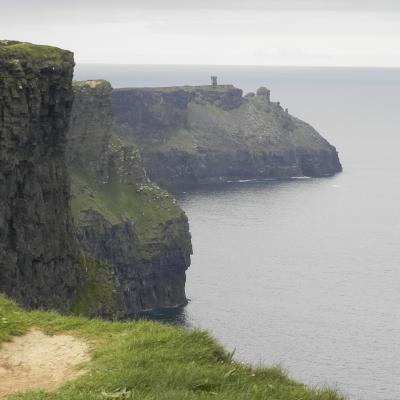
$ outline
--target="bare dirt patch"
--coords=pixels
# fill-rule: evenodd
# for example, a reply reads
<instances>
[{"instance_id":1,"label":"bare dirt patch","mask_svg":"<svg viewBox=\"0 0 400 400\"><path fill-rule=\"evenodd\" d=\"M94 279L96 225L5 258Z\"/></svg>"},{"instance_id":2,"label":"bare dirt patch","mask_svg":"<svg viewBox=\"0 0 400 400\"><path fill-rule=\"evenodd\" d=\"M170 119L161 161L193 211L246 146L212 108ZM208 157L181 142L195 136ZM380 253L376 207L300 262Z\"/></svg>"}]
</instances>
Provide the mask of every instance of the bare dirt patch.
<instances>
[{"instance_id":1,"label":"bare dirt patch","mask_svg":"<svg viewBox=\"0 0 400 400\"><path fill-rule=\"evenodd\" d=\"M57 388L67 381L77 377L86 372L85 370L76 368L79 364L90 360L88 343L69 335L60 335L48 336L38 330L32 330L26 335L14 338L11 342L3 343L0 348L0 398L13 393L37 389L50 390Z\"/></svg>"}]
</instances>

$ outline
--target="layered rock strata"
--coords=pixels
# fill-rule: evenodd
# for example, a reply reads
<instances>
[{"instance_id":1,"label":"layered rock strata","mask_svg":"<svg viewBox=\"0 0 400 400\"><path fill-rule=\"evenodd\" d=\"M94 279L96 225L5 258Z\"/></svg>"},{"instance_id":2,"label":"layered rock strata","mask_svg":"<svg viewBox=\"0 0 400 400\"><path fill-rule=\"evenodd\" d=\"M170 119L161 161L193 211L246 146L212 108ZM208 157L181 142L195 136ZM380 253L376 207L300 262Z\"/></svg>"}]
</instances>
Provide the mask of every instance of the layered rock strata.
<instances>
[{"instance_id":1,"label":"layered rock strata","mask_svg":"<svg viewBox=\"0 0 400 400\"><path fill-rule=\"evenodd\" d=\"M74 63L72 53L54 48L10 41L0 41L0 290L28 308L54 308L67 313L76 293L78 277L75 265L77 255L69 203L69 182L65 158L66 134L73 98L71 85Z\"/></svg>"},{"instance_id":2,"label":"layered rock strata","mask_svg":"<svg viewBox=\"0 0 400 400\"><path fill-rule=\"evenodd\" d=\"M74 82L75 99L71 119L67 155L72 177L72 207L77 229L77 238L81 249L96 259L111 266L116 280L115 290L118 294L117 308L119 317L129 316L148 309L179 306L186 303L185 290L185 272L190 263L191 243L187 218L171 196L149 180L145 172L138 149L133 144L127 145L112 133L111 88L110 83L103 81Z\"/></svg>"},{"instance_id":3,"label":"layered rock strata","mask_svg":"<svg viewBox=\"0 0 400 400\"><path fill-rule=\"evenodd\" d=\"M226 86L215 86L127 89L115 89L112 96L115 130L122 137L137 144L141 151L145 167L150 177L162 185L190 184L207 183L241 179L285 178L296 176L308 176L313 177L330 176L342 170L337 151L308 124L292 116L278 104L270 101L270 91L261 87L256 94L252 93L243 97L241 90L228 85Z\"/></svg>"}]
</instances>

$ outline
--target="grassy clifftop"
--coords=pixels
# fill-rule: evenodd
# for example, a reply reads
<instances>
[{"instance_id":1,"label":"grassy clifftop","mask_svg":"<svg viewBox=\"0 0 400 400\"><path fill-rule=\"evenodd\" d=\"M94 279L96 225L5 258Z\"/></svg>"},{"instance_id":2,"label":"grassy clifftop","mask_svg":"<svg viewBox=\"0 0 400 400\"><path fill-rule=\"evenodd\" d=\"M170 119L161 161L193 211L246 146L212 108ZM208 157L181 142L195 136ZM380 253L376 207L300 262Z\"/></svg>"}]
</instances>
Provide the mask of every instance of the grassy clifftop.
<instances>
[{"instance_id":1,"label":"grassy clifftop","mask_svg":"<svg viewBox=\"0 0 400 400\"><path fill-rule=\"evenodd\" d=\"M55 47L43 45L36 45L29 43L5 40L0 40L0 57L7 59L20 60L22 59L37 64L50 63L54 66L61 65L65 62L71 62L73 58L73 53L69 51L63 50Z\"/></svg>"},{"instance_id":2,"label":"grassy clifftop","mask_svg":"<svg viewBox=\"0 0 400 400\"><path fill-rule=\"evenodd\" d=\"M254 369L232 361L232 355L228 353L205 332L191 331L150 322L114 323L75 317L63 317L55 313L43 312L25 312L0 295L0 343L27 332L33 327L37 328L48 334L67 333L85 339L92 343L91 360L86 367L88 372L76 380L69 383L57 390L49 393L37 391L9 397L21 400L68 400L129 399L152 400L179 400L212 399L229 400L252 399L275 400L344 400L334 390L314 390L291 380L279 368L268 368Z\"/></svg>"}]
</instances>

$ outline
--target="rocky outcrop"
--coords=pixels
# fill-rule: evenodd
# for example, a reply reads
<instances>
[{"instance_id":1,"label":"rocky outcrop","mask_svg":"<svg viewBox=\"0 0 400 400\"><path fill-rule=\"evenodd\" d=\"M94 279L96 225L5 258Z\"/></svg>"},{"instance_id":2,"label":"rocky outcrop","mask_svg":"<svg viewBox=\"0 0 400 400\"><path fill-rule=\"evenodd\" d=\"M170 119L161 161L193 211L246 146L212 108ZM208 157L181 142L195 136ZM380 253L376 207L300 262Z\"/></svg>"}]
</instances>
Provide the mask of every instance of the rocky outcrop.
<instances>
[{"instance_id":1,"label":"rocky outcrop","mask_svg":"<svg viewBox=\"0 0 400 400\"><path fill-rule=\"evenodd\" d=\"M74 62L72 53L55 48L8 41L0 41L0 290L28 308L53 308L67 312L75 295L78 279L75 264L77 253L74 242L73 229L69 205L69 183L65 159L66 132L73 99L71 85Z\"/></svg>"},{"instance_id":2,"label":"rocky outcrop","mask_svg":"<svg viewBox=\"0 0 400 400\"><path fill-rule=\"evenodd\" d=\"M114 130L126 140L137 143L141 151L145 167L150 178L163 185L189 184L206 183L242 179L284 178L296 176L309 176L314 177L329 176L341 171L341 166L336 149L323 138L308 124L292 116L277 103L270 102L270 90L261 87L257 92L242 96L242 91L231 86L203 86L197 87L150 88L138 89L117 89L113 91Z\"/></svg>"},{"instance_id":3,"label":"rocky outcrop","mask_svg":"<svg viewBox=\"0 0 400 400\"><path fill-rule=\"evenodd\" d=\"M116 282L114 290L118 295L113 300L117 299L117 312L119 317L131 316L143 310L181 305L186 303L185 290L185 272L190 263L191 243L187 219L184 213L169 194L150 182L145 172L138 149L134 144L126 145L119 138L112 134L111 87L106 81L86 81L74 83L75 99L71 119L67 157L70 167L73 188L72 207L77 229L77 237L81 250L103 263L111 266ZM84 302L80 301L79 309L85 314Z\"/></svg>"}]
</instances>

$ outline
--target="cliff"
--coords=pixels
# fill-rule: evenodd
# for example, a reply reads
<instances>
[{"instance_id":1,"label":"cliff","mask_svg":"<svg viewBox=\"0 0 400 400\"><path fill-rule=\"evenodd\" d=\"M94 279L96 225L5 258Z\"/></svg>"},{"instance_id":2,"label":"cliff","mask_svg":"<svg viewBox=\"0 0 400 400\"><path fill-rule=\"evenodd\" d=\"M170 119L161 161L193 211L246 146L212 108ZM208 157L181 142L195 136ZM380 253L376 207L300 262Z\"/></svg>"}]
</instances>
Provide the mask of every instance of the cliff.
<instances>
[{"instance_id":1,"label":"cliff","mask_svg":"<svg viewBox=\"0 0 400 400\"><path fill-rule=\"evenodd\" d=\"M243 179L283 178L295 176L308 176L313 177L330 176L342 170L336 149L323 138L308 124L292 116L277 103L271 102L269 90L261 87L256 94L251 93L243 97L240 89L228 86L215 86L127 89L117 89L112 92L115 131L124 139L137 143L141 151L145 167L150 177L162 185L191 184Z\"/></svg>"},{"instance_id":2,"label":"cliff","mask_svg":"<svg viewBox=\"0 0 400 400\"><path fill-rule=\"evenodd\" d=\"M68 311L75 294L78 280L75 264L77 254L74 242L73 229L69 205L69 182L65 159L65 150L67 126L72 104L73 95L71 85L74 63L72 53L54 48L10 41L0 41L0 290L28 308L55 308L64 312Z\"/></svg>"},{"instance_id":3,"label":"cliff","mask_svg":"<svg viewBox=\"0 0 400 400\"><path fill-rule=\"evenodd\" d=\"M182 305L186 303L185 290L185 272L190 263L191 243L187 219L172 197L148 179L143 166L138 149L132 144L126 145L112 133L111 85L105 81L74 82L74 92L75 96L68 138L68 149L67 156L72 178L72 209L77 228L77 238L81 250L103 263L110 266L115 280L114 288L117 314L121 317L132 315L144 310ZM85 301L81 300L77 309L86 315Z\"/></svg>"},{"instance_id":4,"label":"cliff","mask_svg":"<svg viewBox=\"0 0 400 400\"><path fill-rule=\"evenodd\" d=\"M147 309L180 305L185 303L185 271L190 264L191 244L187 218L171 196L148 180L137 148L133 145L125 145L112 134L111 99L112 88L108 82L100 81L77 82L72 89L72 76L74 64L72 53L55 48L1 40L0 48L0 290L27 308L42 308L108 318L128 316Z\"/></svg>"}]
</instances>

